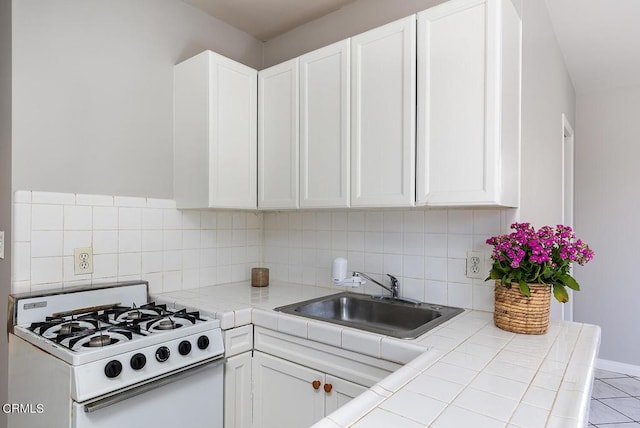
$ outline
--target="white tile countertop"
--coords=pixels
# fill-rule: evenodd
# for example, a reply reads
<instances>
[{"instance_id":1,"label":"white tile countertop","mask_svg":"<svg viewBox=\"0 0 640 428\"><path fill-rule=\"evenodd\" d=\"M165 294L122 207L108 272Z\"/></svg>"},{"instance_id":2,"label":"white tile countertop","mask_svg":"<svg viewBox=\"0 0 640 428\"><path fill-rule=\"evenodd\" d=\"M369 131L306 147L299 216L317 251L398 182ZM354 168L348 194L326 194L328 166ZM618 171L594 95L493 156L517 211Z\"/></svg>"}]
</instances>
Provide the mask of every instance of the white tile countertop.
<instances>
[{"instance_id":1,"label":"white tile countertop","mask_svg":"<svg viewBox=\"0 0 640 428\"><path fill-rule=\"evenodd\" d=\"M600 342L600 327L588 324L552 321L546 335L520 335L501 330L493 325L492 313L470 310L413 340L397 339L273 311L275 307L339 292L344 289L305 286L272 281L268 287L256 288L245 282L153 295L157 301L201 310L220 319L222 328L228 329L252 323L259 326L403 364L404 366L316 424L314 428L433 427L437 428L480 427L562 428L583 427L587 425L593 373Z\"/></svg>"}]
</instances>

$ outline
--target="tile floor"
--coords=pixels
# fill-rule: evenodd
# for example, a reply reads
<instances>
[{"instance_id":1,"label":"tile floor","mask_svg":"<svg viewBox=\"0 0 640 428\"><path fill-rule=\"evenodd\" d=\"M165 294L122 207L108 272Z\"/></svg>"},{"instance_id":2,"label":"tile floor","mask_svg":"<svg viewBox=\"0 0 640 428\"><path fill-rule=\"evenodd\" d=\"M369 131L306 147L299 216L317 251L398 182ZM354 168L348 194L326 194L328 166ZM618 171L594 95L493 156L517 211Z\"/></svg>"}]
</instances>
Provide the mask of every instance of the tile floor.
<instances>
[{"instance_id":1,"label":"tile floor","mask_svg":"<svg viewBox=\"0 0 640 428\"><path fill-rule=\"evenodd\" d=\"M596 369L590 410L589 427L608 428L640 428L640 377L634 377L622 374Z\"/></svg>"}]
</instances>

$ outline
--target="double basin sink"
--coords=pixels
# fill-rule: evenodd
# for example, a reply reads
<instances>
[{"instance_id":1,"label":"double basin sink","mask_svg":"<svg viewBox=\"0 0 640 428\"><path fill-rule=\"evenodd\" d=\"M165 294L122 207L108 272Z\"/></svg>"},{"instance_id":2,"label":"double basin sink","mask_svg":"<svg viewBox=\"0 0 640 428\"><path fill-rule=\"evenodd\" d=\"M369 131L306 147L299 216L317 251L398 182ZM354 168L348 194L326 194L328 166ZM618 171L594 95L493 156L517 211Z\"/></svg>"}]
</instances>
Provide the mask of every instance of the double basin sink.
<instances>
[{"instance_id":1,"label":"double basin sink","mask_svg":"<svg viewBox=\"0 0 640 428\"><path fill-rule=\"evenodd\" d=\"M423 334L437 326L463 312L464 309L427 303L415 303L399 299L395 299L348 292L313 299L276 308L277 311L332 323L398 338L413 339Z\"/></svg>"}]
</instances>

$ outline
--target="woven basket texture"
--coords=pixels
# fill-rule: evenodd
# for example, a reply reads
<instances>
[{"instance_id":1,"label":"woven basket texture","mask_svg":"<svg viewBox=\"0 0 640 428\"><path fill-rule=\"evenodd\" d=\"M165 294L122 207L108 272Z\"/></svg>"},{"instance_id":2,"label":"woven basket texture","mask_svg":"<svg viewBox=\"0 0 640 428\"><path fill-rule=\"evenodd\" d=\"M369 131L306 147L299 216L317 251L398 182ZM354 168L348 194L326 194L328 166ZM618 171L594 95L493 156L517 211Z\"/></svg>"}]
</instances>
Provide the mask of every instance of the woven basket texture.
<instances>
[{"instance_id":1,"label":"woven basket texture","mask_svg":"<svg viewBox=\"0 0 640 428\"><path fill-rule=\"evenodd\" d=\"M495 286L495 299L494 322L496 326L504 330L516 333L538 335L546 333L548 329L550 309L551 286L542 284L529 284L531 294L531 298L521 294L517 283L512 284L511 288L503 287L498 279Z\"/></svg>"}]
</instances>

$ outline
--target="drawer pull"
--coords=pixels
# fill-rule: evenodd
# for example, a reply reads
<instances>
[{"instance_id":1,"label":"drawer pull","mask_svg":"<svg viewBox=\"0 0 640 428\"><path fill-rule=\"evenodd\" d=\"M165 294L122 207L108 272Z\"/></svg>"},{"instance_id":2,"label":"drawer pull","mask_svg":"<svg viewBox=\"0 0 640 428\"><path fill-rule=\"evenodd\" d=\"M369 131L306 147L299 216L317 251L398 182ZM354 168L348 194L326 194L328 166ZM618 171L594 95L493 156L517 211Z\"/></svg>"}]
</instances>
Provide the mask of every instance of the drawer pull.
<instances>
[{"instance_id":1,"label":"drawer pull","mask_svg":"<svg viewBox=\"0 0 640 428\"><path fill-rule=\"evenodd\" d=\"M316 390L318 390L321 384L322 383L318 380L314 380L312 383L313 388Z\"/></svg>"},{"instance_id":2,"label":"drawer pull","mask_svg":"<svg viewBox=\"0 0 640 428\"><path fill-rule=\"evenodd\" d=\"M332 384L328 383L327 382L324 386L324 391L327 393L331 392L332 388Z\"/></svg>"}]
</instances>

